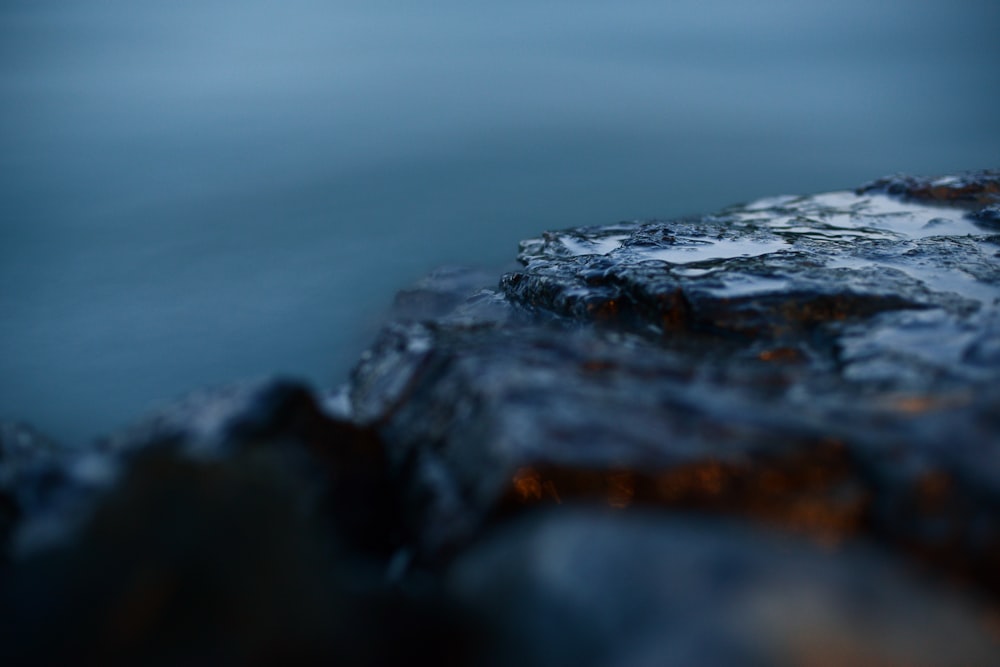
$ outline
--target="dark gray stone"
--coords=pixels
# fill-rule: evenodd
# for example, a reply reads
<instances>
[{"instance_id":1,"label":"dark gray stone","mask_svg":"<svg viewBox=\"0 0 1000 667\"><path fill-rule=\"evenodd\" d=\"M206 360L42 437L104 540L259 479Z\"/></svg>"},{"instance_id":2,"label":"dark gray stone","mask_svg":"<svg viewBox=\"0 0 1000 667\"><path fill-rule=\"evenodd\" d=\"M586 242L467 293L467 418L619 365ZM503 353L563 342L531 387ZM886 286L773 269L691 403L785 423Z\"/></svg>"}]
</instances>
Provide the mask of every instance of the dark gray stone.
<instances>
[{"instance_id":1,"label":"dark gray stone","mask_svg":"<svg viewBox=\"0 0 1000 667\"><path fill-rule=\"evenodd\" d=\"M24 556L74 540L95 509L128 477L136 459L157 451L181 460L210 463L229 460L263 451L297 470L303 481L303 491L322 495L327 506L338 505L335 515L341 529L349 532L359 544L382 551L392 548L396 533L389 526L396 502L388 483L382 445L372 432L327 414L312 390L297 381L282 379L265 379L199 391L178 399L131 426L87 448L58 449L21 428L14 439L10 427L3 432L3 456L0 460L0 497L9 497L14 504L7 521L14 542L4 550Z\"/></svg>"},{"instance_id":2,"label":"dark gray stone","mask_svg":"<svg viewBox=\"0 0 1000 667\"><path fill-rule=\"evenodd\" d=\"M60 451L24 428L0 430L0 498L12 489L16 512L3 516L12 535L11 559L0 565L0 664L348 664L369 665L398 664L413 659L434 663L464 662L477 635L464 610L456 610L431 584L412 591L386 585L387 562L399 539L394 518L398 504L387 479L382 446L372 432L328 415L311 390L292 380L268 380L197 392L170 405L89 449Z\"/></svg>"},{"instance_id":3,"label":"dark gray stone","mask_svg":"<svg viewBox=\"0 0 1000 667\"><path fill-rule=\"evenodd\" d=\"M451 593L471 607L486 610L494 633L483 653L487 665L613 665L625 667L860 665L994 665L998 649L983 620L987 610L906 571L877 551L856 546L830 550L712 519L677 518L647 512L628 515L567 510L547 513L512 523L459 556L448 577Z\"/></svg>"},{"instance_id":4,"label":"dark gray stone","mask_svg":"<svg viewBox=\"0 0 1000 667\"><path fill-rule=\"evenodd\" d=\"M10 537L24 516L37 512L48 504L52 495L61 492L65 482L64 462L67 457L67 451L28 425L14 422L0 422L0 562L8 557Z\"/></svg>"},{"instance_id":5,"label":"dark gray stone","mask_svg":"<svg viewBox=\"0 0 1000 667\"><path fill-rule=\"evenodd\" d=\"M1000 364L1000 244L976 212L997 199L997 174L986 172L937 182L897 178L850 192L766 199L701 218L555 231L521 243L521 269L503 276L496 291L476 293L471 302L491 301L491 316L409 318L387 327L356 369L350 388L356 419L377 426L403 488L412 538L428 559L440 558L478 534L491 518L526 505L584 499L622 506L640 504L741 516L829 541L867 535L1000 593Z\"/></svg>"},{"instance_id":6,"label":"dark gray stone","mask_svg":"<svg viewBox=\"0 0 1000 667\"><path fill-rule=\"evenodd\" d=\"M430 589L417 596L385 586L383 561L363 555L355 536L338 530L319 501L324 487L275 448L241 449L222 459L191 458L175 447L154 447L134 455L118 483L95 499L92 510L70 538L46 546L0 570L0 663L7 665L178 665L244 665L401 664L416 658L427 663L463 663L473 637L463 614Z\"/></svg>"}]
</instances>

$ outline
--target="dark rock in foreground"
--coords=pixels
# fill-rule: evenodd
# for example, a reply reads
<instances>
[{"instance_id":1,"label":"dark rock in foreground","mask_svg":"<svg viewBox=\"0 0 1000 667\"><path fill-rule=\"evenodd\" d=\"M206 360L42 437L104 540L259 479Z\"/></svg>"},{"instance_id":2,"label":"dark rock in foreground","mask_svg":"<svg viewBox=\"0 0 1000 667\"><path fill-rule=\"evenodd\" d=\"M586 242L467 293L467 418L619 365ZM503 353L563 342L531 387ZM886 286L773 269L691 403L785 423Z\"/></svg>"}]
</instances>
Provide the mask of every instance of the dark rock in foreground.
<instances>
[{"instance_id":1,"label":"dark rock in foreground","mask_svg":"<svg viewBox=\"0 0 1000 667\"><path fill-rule=\"evenodd\" d=\"M18 505L16 530L7 550L13 560L0 574L0 664L236 664L240 665L401 664L415 654L436 662L463 662L475 633L468 620L430 585L415 594L385 584L386 563L399 538L394 519L398 504L387 482L382 447L373 433L327 415L309 388L279 379L195 394L86 451L63 450L44 459L50 483L34 496L37 502ZM37 488L32 475L0 475L16 499ZM21 464L4 441L0 472Z\"/></svg>"},{"instance_id":2,"label":"dark rock in foreground","mask_svg":"<svg viewBox=\"0 0 1000 667\"><path fill-rule=\"evenodd\" d=\"M982 633L976 610L951 594L912 576L878 553L853 546L826 553L807 544L705 518L687 519L642 512L616 516L564 511L536 516L499 532L459 557L448 578L453 595L471 607L484 610L496 632L485 654L490 665L594 665L682 667L700 665L986 665L995 662L998 646Z\"/></svg>"},{"instance_id":3,"label":"dark rock in foreground","mask_svg":"<svg viewBox=\"0 0 1000 667\"><path fill-rule=\"evenodd\" d=\"M0 430L0 542L9 561L0 566L0 627L13 630L0 645L0 659L72 662L388 663L646 665L993 664L1000 648L1000 348L1000 175L982 172L938 180L892 177L851 192L767 199L705 217L550 232L521 244L520 267L498 279L470 269L442 269L397 297L396 316L361 360L344 392L323 401L295 382L274 381L195 395L90 449L59 449L23 427Z\"/></svg>"}]
</instances>

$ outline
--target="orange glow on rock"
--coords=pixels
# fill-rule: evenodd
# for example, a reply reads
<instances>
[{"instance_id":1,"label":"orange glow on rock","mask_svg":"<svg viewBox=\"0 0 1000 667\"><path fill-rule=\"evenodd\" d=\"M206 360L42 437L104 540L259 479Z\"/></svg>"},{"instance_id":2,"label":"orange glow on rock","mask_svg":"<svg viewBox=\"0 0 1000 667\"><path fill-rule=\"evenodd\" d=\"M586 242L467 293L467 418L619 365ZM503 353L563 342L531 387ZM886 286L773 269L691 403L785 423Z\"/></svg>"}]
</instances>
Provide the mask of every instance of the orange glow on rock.
<instances>
[{"instance_id":1,"label":"orange glow on rock","mask_svg":"<svg viewBox=\"0 0 1000 667\"><path fill-rule=\"evenodd\" d=\"M617 509L623 509L631 505L635 497L635 481L631 472L625 471L610 473L608 479L608 504Z\"/></svg>"},{"instance_id":2,"label":"orange glow on rock","mask_svg":"<svg viewBox=\"0 0 1000 667\"><path fill-rule=\"evenodd\" d=\"M513 478L513 486L516 493L522 502L538 501L542 499L542 484L538 472L531 467L519 468Z\"/></svg>"},{"instance_id":3,"label":"orange glow on rock","mask_svg":"<svg viewBox=\"0 0 1000 667\"><path fill-rule=\"evenodd\" d=\"M508 499L516 506L546 503L583 502L601 502L618 510L638 506L653 506L682 511L693 510L738 516L762 522L787 531L810 536L822 545L833 546L862 529L870 501L870 491L854 482L852 466L843 443L830 439L804 444L802 449L783 458L757 463L708 460L665 467L648 471L618 467L598 468L552 465L521 466L512 477ZM927 493L933 498L940 494L941 480L929 480Z\"/></svg>"},{"instance_id":4,"label":"orange glow on rock","mask_svg":"<svg viewBox=\"0 0 1000 667\"><path fill-rule=\"evenodd\" d=\"M758 358L763 361L782 363L799 363L804 361L804 356L799 350L789 347L783 347L763 351L759 353Z\"/></svg>"}]
</instances>

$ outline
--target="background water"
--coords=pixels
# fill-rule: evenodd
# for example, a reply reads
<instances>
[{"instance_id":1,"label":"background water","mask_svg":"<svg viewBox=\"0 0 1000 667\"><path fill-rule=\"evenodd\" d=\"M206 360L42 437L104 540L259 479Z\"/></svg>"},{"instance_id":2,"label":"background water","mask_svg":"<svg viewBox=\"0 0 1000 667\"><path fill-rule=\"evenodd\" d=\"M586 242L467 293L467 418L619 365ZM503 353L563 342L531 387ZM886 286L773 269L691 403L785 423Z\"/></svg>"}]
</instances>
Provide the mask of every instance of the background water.
<instances>
[{"instance_id":1,"label":"background water","mask_svg":"<svg viewBox=\"0 0 1000 667\"><path fill-rule=\"evenodd\" d=\"M4 1L0 5L0 418L26 419L61 439L79 442L131 420L154 403L195 387L276 372L302 376L323 387L341 382L397 290L442 262L499 265L513 258L518 240L544 229L709 211L758 196L847 188L895 170L931 174L1000 164L1000 2L993 0L784 1L462 1L176 0Z\"/></svg>"}]
</instances>

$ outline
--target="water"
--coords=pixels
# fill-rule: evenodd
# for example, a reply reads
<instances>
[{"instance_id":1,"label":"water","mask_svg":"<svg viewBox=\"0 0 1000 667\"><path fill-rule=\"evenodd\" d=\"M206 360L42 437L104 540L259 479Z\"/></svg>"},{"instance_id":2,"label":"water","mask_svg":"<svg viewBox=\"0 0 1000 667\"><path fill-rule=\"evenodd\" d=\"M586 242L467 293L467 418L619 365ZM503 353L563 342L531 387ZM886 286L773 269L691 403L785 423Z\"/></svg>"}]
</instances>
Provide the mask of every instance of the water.
<instances>
[{"instance_id":1,"label":"water","mask_svg":"<svg viewBox=\"0 0 1000 667\"><path fill-rule=\"evenodd\" d=\"M995 0L840 2L631 2L624 6L591 0L472 2L198 0L4 1L0 6L0 419L26 419L65 441L81 442L129 421L152 404L195 387L280 371L327 387L343 380L397 289L442 262L499 265L514 257L518 240L548 229L708 211L761 196L843 189L894 171L933 173L999 165L1000 5Z\"/></svg>"}]
</instances>

